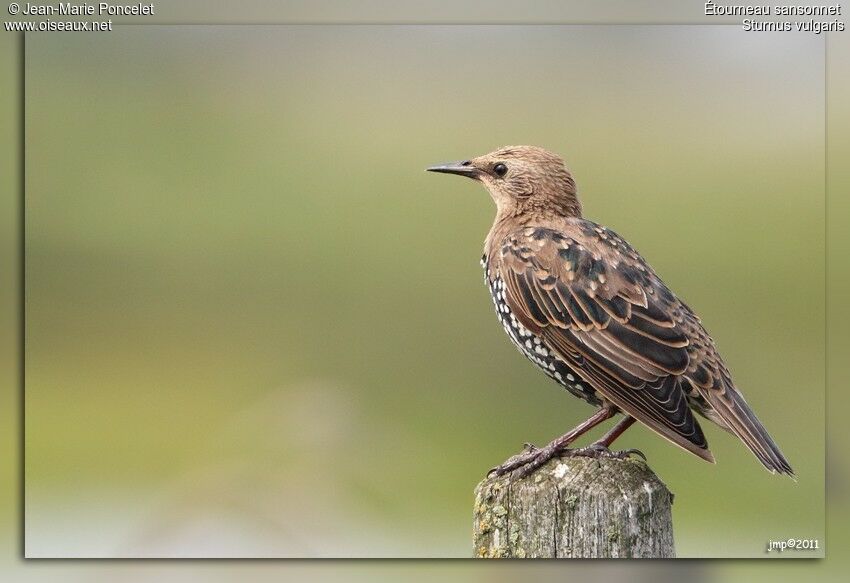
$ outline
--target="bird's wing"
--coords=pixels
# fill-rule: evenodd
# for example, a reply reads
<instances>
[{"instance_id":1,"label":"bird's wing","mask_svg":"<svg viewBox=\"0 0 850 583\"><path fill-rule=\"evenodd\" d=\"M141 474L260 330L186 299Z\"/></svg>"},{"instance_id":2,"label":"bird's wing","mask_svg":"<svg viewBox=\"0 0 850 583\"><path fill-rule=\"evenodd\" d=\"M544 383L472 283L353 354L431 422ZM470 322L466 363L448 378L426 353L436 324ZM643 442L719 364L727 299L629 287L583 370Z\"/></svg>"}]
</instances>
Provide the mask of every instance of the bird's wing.
<instances>
[{"instance_id":1,"label":"bird's wing","mask_svg":"<svg viewBox=\"0 0 850 583\"><path fill-rule=\"evenodd\" d=\"M522 324L545 339L549 347L574 368L607 400L672 442L709 461L713 461L706 439L688 403L686 392L692 389L684 375L689 369L689 327L699 323L688 308L676 298L629 245L611 232L588 222L574 234L569 235L547 228L526 228L507 236L498 248L499 272L505 285L507 303Z\"/></svg>"}]
</instances>

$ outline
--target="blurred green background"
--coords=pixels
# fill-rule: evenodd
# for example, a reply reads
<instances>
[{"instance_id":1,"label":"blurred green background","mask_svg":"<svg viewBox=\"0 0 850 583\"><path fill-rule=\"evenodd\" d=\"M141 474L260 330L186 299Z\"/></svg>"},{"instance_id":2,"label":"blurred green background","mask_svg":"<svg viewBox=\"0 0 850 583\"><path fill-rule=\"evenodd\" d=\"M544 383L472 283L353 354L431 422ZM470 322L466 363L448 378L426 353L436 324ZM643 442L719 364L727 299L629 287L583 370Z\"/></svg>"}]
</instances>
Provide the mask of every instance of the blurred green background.
<instances>
[{"instance_id":1,"label":"blurred green background","mask_svg":"<svg viewBox=\"0 0 850 583\"><path fill-rule=\"evenodd\" d=\"M734 438L705 423L717 466L706 464L636 427L621 442L646 451L654 469L675 493L676 544L680 556L763 556L768 539L824 537L824 102L822 38L805 35L742 35L735 27L447 26L152 27L123 27L107 35L29 35L26 50L26 553L32 556L470 556L472 488L488 469L519 449L523 441L545 443L592 412L553 384L514 350L494 317L477 259L494 210L487 194L473 183L423 173L424 166L518 143L538 144L564 154L577 179L587 215L617 230L643 253L674 290L702 315L745 394L794 465L799 482L770 476Z\"/></svg>"}]
</instances>

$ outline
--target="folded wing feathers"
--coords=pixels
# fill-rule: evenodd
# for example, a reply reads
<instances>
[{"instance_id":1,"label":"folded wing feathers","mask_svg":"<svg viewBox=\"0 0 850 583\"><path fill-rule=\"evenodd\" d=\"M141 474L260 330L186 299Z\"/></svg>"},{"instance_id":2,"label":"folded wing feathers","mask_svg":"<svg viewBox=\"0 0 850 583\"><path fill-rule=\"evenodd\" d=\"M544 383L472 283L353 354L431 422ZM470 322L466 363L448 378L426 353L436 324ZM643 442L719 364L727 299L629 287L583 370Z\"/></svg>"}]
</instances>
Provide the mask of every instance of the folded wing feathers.
<instances>
[{"instance_id":1,"label":"folded wing feathers","mask_svg":"<svg viewBox=\"0 0 850 583\"><path fill-rule=\"evenodd\" d=\"M611 246L613 240L620 244L613 259L580 237L568 237L551 230L536 228L509 235L500 247L501 268L508 303L525 326L544 336L551 347L585 376L590 384L610 401L674 443L710 461L714 461L704 435L692 412L685 387L695 387L717 414L769 470L794 475L788 462L726 374L718 374L719 357L695 314L677 299L636 253L614 234L601 238ZM703 359L714 365L709 372Z\"/></svg>"}]
</instances>

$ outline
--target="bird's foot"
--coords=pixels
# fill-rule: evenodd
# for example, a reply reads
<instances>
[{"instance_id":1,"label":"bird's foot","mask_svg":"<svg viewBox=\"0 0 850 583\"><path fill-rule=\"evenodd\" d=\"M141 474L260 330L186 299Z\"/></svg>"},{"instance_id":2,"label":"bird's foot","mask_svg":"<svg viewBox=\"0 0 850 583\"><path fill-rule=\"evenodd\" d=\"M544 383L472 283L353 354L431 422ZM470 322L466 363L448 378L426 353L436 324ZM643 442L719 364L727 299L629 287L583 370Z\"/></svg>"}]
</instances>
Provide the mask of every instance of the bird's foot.
<instances>
[{"instance_id":1,"label":"bird's foot","mask_svg":"<svg viewBox=\"0 0 850 583\"><path fill-rule=\"evenodd\" d=\"M633 455L638 456L647 461L645 454L638 449L630 449L618 451L611 451L607 446L597 443L582 448L572 449L561 447L557 447L551 444L543 448L539 448L529 443L525 443L523 452L512 457L504 463L489 470L487 476L500 476L511 473L515 479L525 478L554 457L587 457L595 459L626 459Z\"/></svg>"},{"instance_id":2,"label":"bird's foot","mask_svg":"<svg viewBox=\"0 0 850 583\"><path fill-rule=\"evenodd\" d=\"M551 444L540 449L532 444L526 443L523 452L512 457L504 463L489 470L487 476L495 475L500 476L510 473L517 479L521 479L529 475L538 468L554 457L571 450L556 447Z\"/></svg>"},{"instance_id":3,"label":"bird's foot","mask_svg":"<svg viewBox=\"0 0 850 583\"><path fill-rule=\"evenodd\" d=\"M595 443L586 447L577 449L569 450L569 456L575 456L588 457L596 459L604 458L611 459L626 459L633 454L640 457L645 461L647 461L645 454L639 450L635 449L630 449L619 451L612 451L605 445L599 443Z\"/></svg>"}]
</instances>

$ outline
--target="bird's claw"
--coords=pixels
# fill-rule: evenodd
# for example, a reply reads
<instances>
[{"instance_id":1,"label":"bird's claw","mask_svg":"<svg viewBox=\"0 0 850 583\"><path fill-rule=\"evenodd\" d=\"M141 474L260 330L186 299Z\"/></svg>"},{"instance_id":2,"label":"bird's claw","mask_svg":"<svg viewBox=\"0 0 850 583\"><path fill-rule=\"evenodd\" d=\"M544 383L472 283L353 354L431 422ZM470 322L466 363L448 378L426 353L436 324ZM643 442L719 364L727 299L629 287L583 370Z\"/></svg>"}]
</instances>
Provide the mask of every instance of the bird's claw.
<instances>
[{"instance_id":1,"label":"bird's claw","mask_svg":"<svg viewBox=\"0 0 850 583\"><path fill-rule=\"evenodd\" d=\"M524 444L522 453L517 454L501 465L491 469L487 473L488 477L493 475L502 476L509 473L514 478L520 480L531 474L535 470L547 462L554 457L567 454L573 450L562 447L556 447L551 444L544 447L538 447L531 443Z\"/></svg>"},{"instance_id":2,"label":"bird's claw","mask_svg":"<svg viewBox=\"0 0 850 583\"><path fill-rule=\"evenodd\" d=\"M632 455L636 455L647 461L646 456L640 450L630 449L619 451L611 451L606 445L595 443L583 448L576 449L556 448L550 445L543 448L539 448L529 443L525 443L523 451L512 457L502 464L492 468L488 471L487 476L502 476L510 473L515 479L525 478L551 459L557 456L564 456L569 457L578 456L599 459L603 458L624 460Z\"/></svg>"},{"instance_id":3,"label":"bird's claw","mask_svg":"<svg viewBox=\"0 0 850 583\"><path fill-rule=\"evenodd\" d=\"M519 479L526 477L538 468L554 457L570 450L556 448L550 445L543 448L538 448L532 444L526 443L523 452L512 457L504 463L488 470L488 477L493 475L500 476L511 473L514 478Z\"/></svg>"},{"instance_id":4,"label":"bird's claw","mask_svg":"<svg viewBox=\"0 0 850 583\"><path fill-rule=\"evenodd\" d=\"M638 449L630 449L618 451L611 451L607 446L600 444L592 444L586 447L569 451L569 455L574 456L588 457L598 459L602 458L623 460L632 455L636 455L647 461L646 455Z\"/></svg>"}]
</instances>

